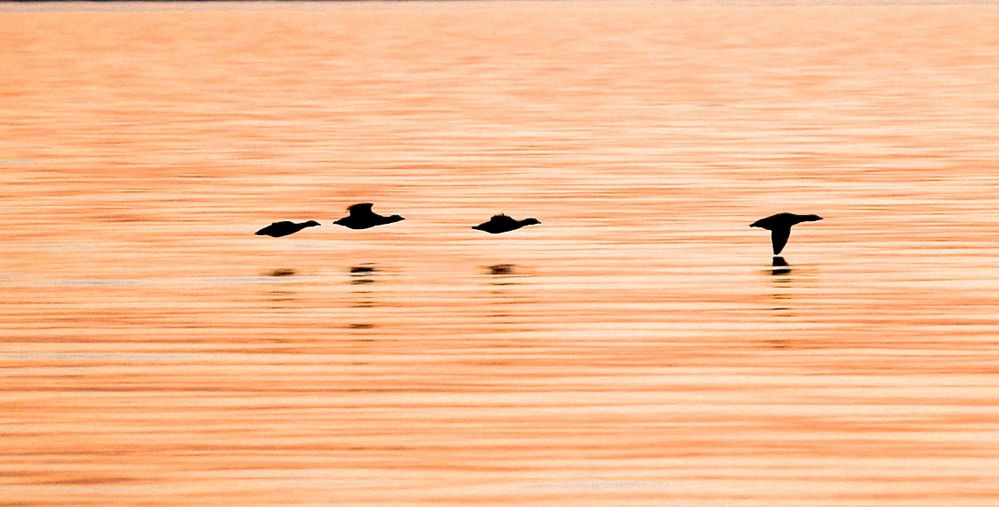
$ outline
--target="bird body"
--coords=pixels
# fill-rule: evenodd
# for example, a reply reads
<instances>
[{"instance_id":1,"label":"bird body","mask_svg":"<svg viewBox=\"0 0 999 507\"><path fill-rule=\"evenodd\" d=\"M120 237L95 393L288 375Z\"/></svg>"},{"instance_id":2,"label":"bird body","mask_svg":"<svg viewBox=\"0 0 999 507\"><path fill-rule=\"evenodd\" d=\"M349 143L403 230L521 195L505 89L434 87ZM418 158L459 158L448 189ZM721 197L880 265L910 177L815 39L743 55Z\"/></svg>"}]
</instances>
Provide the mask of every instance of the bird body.
<instances>
[{"instance_id":1,"label":"bird body","mask_svg":"<svg viewBox=\"0 0 999 507\"><path fill-rule=\"evenodd\" d=\"M385 225L404 220L401 215L383 216L372 211L373 203L359 203L348 207L348 216L341 218L332 223L356 230L365 229L381 225Z\"/></svg>"},{"instance_id":2,"label":"bird body","mask_svg":"<svg viewBox=\"0 0 999 507\"><path fill-rule=\"evenodd\" d=\"M308 222L296 223L289 221L281 221L273 223L259 230L254 234L258 235L264 235L274 237L281 237L293 234L300 231L305 228L319 226L320 224L313 220L309 220Z\"/></svg>"},{"instance_id":3,"label":"bird body","mask_svg":"<svg viewBox=\"0 0 999 507\"><path fill-rule=\"evenodd\" d=\"M755 221L750 227L762 228L771 231L773 251L774 255L778 255L782 250L786 244L789 238L791 227L800 223L805 222L822 220L823 218L813 214L807 215L800 215L792 213L783 212Z\"/></svg>"},{"instance_id":4,"label":"bird body","mask_svg":"<svg viewBox=\"0 0 999 507\"><path fill-rule=\"evenodd\" d=\"M534 218L528 218L521 220L517 220L504 214L495 215L488 221L471 228L493 234L497 234L516 230L528 225L540 224L541 222Z\"/></svg>"}]
</instances>

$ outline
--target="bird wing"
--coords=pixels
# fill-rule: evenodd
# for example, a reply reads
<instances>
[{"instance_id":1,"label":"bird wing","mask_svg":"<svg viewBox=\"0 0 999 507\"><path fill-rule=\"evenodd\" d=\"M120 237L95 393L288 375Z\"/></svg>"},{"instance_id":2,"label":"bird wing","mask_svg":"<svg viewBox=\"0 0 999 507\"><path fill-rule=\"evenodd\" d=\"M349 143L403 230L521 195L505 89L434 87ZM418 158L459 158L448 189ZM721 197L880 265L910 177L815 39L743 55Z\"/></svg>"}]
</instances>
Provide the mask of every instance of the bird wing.
<instances>
[{"instance_id":1,"label":"bird wing","mask_svg":"<svg viewBox=\"0 0 999 507\"><path fill-rule=\"evenodd\" d=\"M774 255L778 255L782 250L788 241L791 230L789 226L782 228L776 228L772 229L772 243Z\"/></svg>"},{"instance_id":2,"label":"bird wing","mask_svg":"<svg viewBox=\"0 0 999 507\"><path fill-rule=\"evenodd\" d=\"M373 203L359 203L348 207L347 210L350 215L371 214L372 212Z\"/></svg>"},{"instance_id":3,"label":"bird wing","mask_svg":"<svg viewBox=\"0 0 999 507\"><path fill-rule=\"evenodd\" d=\"M782 222L786 221L786 217L787 213L779 213L759 219L750 226L771 230L778 228L782 225Z\"/></svg>"},{"instance_id":4,"label":"bird wing","mask_svg":"<svg viewBox=\"0 0 999 507\"><path fill-rule=\"evenodd\" d=\"M516 222L516 220L504 214L498 214L500 215L495 215L491 217L490 222L497 224L511 224Z\"/></svg>"}]
</instances>

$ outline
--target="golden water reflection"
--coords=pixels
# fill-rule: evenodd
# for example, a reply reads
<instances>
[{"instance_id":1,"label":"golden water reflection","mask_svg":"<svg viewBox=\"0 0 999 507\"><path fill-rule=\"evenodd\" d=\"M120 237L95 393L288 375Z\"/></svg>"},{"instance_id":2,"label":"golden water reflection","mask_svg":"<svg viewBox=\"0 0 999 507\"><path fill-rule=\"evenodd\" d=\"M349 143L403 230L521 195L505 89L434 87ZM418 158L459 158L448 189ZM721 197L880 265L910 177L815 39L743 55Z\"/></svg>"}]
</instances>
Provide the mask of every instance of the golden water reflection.
<instances>
[{"instance_id":1,"label":"golden water reflection","mask_svg":"<svg viewBox=\"0 0 999 507\"><path fill-rule=\"evenodd\" d=\"M438 505L451 504L992 506L999 497L999 320L996 303L999 275L999 140L996 32L999 10L991 6L806 6L775 8L651 3L362 3L243 4L7 5L0 7L0 180L6 237L0 247L0 505ZM783 266L772 265L770 239L748 223L783 210L823 215L825 221L794 229ZM357 232L330 224L356 201L406 215L404 222ZM496 237L469 229L496 213L537 217L543 224ZM254 236L255 229L283 219L323 223L281 240Z\"/></svg>"}]
</instances>

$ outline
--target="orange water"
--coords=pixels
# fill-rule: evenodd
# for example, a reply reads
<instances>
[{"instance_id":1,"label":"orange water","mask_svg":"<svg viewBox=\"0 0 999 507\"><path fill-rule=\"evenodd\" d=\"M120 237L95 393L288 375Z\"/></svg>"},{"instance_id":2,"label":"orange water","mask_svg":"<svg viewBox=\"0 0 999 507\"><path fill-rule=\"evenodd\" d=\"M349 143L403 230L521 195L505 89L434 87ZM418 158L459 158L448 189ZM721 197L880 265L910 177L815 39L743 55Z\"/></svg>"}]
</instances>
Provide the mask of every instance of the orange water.
<instances>
[{"instance_id":1,"label":"orange water","mask_svg":"<svg viewBox=\"0 0 999 507\"><path fill-rule=\"evenodd\" d=\"M523 505L992 506L999 504L999 92L999 6L763 7L653 3L482 3L237 4L60 4L0 6L0 195L4 238L0 246L0 505ZM770 269L769 237L748 223L784 209L827 218L797 227L785 252L791 271ZM330 226L348 204L369 201L408 220L364 232ZM540 218L543 224L495 238L468 228L497 212ZM283 239L259 238L252 231L280 219L323 221L323 225Z\"/></svg>"}]
</instances>

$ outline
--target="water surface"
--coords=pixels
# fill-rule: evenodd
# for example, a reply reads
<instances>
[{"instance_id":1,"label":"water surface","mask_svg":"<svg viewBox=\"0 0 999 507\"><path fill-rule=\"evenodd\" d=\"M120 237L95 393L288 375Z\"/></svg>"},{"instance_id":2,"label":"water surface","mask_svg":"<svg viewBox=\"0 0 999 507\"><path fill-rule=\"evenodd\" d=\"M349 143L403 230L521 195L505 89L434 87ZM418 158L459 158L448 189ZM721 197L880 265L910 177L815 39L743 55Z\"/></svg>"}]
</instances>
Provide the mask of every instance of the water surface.
<instances>
[{"instance_id":1,"label":"water surface","mask_svg":"<svg viewBox=\"0 0 999 507\"><path fill-rule=\"evenodd\" d=\"M5 5L0 10L0 196L4 205L0 274L0 505L447 505L451 504L988 506L999 500L999 115L999 8L982 6L802 7L773 8L645 3L481 3ZM795 227L782 266L772 266L768 236L748 223L778 211L821 214L826 220ZM407 221L356 232L329 225L350 204L369 201ZM500 211L544 222L501 237L469 229ZM280 240L252 235L261 226L282 219L322 221L323 225Z\"/></svg>"}]
</instances>

